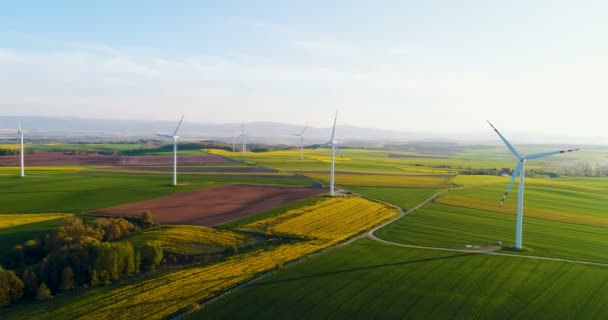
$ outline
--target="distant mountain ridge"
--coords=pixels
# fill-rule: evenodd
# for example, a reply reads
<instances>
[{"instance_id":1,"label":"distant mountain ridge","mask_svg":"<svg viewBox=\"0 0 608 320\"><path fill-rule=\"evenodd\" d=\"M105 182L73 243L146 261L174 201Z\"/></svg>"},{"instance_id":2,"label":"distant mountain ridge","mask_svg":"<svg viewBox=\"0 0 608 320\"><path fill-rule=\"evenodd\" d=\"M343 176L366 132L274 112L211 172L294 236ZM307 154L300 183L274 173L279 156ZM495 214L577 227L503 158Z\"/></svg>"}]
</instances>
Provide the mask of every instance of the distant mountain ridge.
<instances>
[{"instance_id":1,"label":"distant mountain ridge","mask_svg":"<svg viewBox=\"0 0 608 320\"><path fill-rule=\"evenodd\" d=\"M82 141L99 140L107 140L120 141L156 138L155 133L167 134L173 132L178 121L126 120L65 117L28 116L0 116L0 137L16 135L17 121L21 121L24 128L30 138L66 139ZM339 142L345 144L362 142L381 143L390 143L414 141L427 141L432 142L443 141L467 143L475 143L497 145L501 143L490 128L485 132L478 132L447 134L435 134L365 128L343 124L338 121L336 137ZM244 124L249 141L258 142L297 144L299 140L293 135L301 132L304 126L300 125L270 122L252 122ZM208 123L190 122L186 117L179 134L185 139L194 138L203 138L231 142L233 134L239 136L241 132L241 123ZM589 137L547 136L535 133L515 132L508 132L509 139L515 144L601 145L608 143L605 139ZM316 144L328 142L331 132L331 127L308 127L305 136L305 144Z\"/></svg>"}]
</instances>

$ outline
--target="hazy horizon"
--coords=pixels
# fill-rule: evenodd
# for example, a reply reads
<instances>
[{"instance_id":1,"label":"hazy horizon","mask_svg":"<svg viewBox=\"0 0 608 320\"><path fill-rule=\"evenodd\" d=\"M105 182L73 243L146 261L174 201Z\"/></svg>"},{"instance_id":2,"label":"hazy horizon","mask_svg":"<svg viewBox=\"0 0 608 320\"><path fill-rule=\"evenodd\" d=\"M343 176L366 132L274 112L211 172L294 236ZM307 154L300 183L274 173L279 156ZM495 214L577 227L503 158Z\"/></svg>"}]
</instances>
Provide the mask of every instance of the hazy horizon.
<instances>
[{"instance_id":1,"label":"hazy horizon","mask_svg":"<svg viewBox=\"0 0 608 320\"><path fill-rule=\"evenodd\" d=\"M366 2L353 1L286 3L280 1L204 3L185 1L170 6L159 2L123 2L79 3L58 1L33 5L21 3L0 3L0 114L7 116L23 115L176 121L184 113L192 123L234 123L262 121L329 127L335 110L339 110L338 124L377 129L442 135L489 132L488 119L504 132L527 132L549 137L588 137L608 141L608 133L603 129L608 101L603 84L608 68L608 23L603 15L608 5L598 0L575 5L565 1L547 1L507 3L433 1L422 3L406 1Z\"/></svg>"}]
</instances>

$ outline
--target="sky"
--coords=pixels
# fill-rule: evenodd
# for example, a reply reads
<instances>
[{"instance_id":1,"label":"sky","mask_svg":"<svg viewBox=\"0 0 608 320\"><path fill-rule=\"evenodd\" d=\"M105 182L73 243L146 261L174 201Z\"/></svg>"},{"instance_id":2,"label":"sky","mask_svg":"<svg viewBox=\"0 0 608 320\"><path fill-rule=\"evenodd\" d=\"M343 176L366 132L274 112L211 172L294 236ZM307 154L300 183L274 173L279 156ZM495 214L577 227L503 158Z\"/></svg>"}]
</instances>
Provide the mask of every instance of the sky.
<instances>
[{"instance_id":1,"label":"sky","mask_svg":"<svg viewBox=\"0 0 608 320\"><path fill-rule=\"evenodd\" d=\"M260 121L330 126L334 110L339 110L339 123L371 128L444 134L488 131L487 118L505 130L540 134L608 139L607 118L608 26L607 1L404 1L145 1L0 1L0 115L38 115L128 119L177 120L183 113L189 121L218 123Z\"/></svg>"}]
</instances>

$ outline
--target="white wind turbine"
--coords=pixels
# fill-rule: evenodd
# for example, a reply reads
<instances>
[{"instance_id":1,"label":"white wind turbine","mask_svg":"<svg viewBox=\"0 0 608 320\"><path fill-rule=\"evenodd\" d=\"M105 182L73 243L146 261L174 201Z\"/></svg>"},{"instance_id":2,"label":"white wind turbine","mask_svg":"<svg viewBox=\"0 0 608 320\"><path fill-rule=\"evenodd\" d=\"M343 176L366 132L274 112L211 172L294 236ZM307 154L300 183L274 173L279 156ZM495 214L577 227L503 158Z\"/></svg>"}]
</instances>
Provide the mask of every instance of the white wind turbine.
<instances>
[{"instance_id":1,"label":"white wind turbine","mask_svg":"<svg viewBox=\"0 0 608 320\"><path fill-rule=\"evenodd\" d=\"M335 139L334 141L335 132L337 117L337 112L336 110L332 131L331 138L329 142L326 144L331 146L331 156L330 177L330 196L334 196L334 181L335 154L337 150L341 155L341 153L338 147L338 143Z\"/></svg>"},{"instance_id":2,"label":"white wind turbine","mask_svg":"<svg viewBox=\"0 0 608 320\"><path fill-rule=\"evenodd\" d=\"M246 126L242 125L241 130L241 135L239 136L242 140L242 156L244 157L246 153L246 136L247 136L245 132L245 127Z\"/></svg>"},{"instance_id":3,"label":"white wind turbine","mask_svg":"<svg viewBox=\"0 0 608 320\"><path fill-rule=\"evenodd\" d=\"M536 159L558 154L572 152L580 149L572 149L538 153L530 155L521 155L489 121L488 122L513 155L519 160L513 172L512 177L500 202L500 207L503 204L512 187L517 176L519 174L518 202L517 207L516 237L515 238L515 248L519 250L522 248L522 238L523 216L524 187L525 171L525 161L532 159Z\"/></svg>"},{"instance_id":4,"label":"white wind turbine","mask_svg":"<svg viewBox=\"0 0 608 320\"><path fill-rule=\"evenodd\" d=\"M155 134L158 136L164 137L166 138L173 139L174 152L173 159L173 179L172 183L174 187L175 186L177 185L177 142L180 137L177 134L180 127L184 118L184 116L182 116L173 134L171 135L167 135Z\"/></svg>"},{"instance_id":5,"label":"white wind turbine","mask_svg":"<svg viewBox=\"0 0 608 320\"><path fill-rule=\"evenodd\" d=\"M20 137L20 176L23 177L25 176L24 159L24 133L21 126L20 122L18 122L18 133Z\"/></svg>"},{"instance_id":6,"label":"white wind turbine","mask_svg":"<svg viewBox=\"0 0 608 320\"><path fill-rule=\"evenodd\" d=\"M305 126L300 134L294 134L292 135L300 137L300 152L301 150L300 160L303 160L303 146L304 134L308 126Z\"/></svg>"}]
</instances>

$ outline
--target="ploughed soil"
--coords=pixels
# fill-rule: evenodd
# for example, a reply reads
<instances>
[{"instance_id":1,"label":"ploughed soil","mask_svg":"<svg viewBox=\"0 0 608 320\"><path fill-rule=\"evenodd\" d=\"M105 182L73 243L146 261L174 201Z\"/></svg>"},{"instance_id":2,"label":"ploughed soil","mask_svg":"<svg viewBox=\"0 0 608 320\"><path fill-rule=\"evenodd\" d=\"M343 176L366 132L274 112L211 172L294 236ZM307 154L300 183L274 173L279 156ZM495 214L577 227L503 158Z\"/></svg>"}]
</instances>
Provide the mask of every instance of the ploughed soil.
<instances>
[{"instance_id":1,"label":"ploughed soil","mask_svg":"<svg viewBox=\"0 0 608 320\"><path fill-rule=\"evenodd\" d=\"M168 224L186 224L211 226L267 211L296 201L327 192L324 188L266 186L244 185L226 185L166 196L154 199L136 202L92 212L96 215L117 216L133 216L140 215L147 210L151 211L157 223Z\"/></svg>"},{"instance_id":2,"label":"ploughed soil","mask_svg":"<svg viewBox=\"0 0 608 320\"><path fill-rule=\"evenodd\" d=\"M90 154L75 154L59 152L49 152L45 153L26 154L25 159L26 165L34 166L57 165L171 165L173 162L173 157L169 155L129 156ZM211 164L234 163L232 160L219 156L210 154L203 154L199 155L178 155L178 163L181 165L198 165ZM0 165L19 165L20 161L19 156L10 155L12 156L0 156Z\"/></svg>"}]
</instances>

